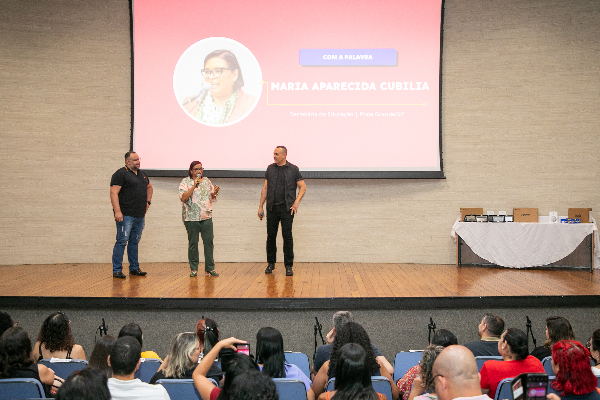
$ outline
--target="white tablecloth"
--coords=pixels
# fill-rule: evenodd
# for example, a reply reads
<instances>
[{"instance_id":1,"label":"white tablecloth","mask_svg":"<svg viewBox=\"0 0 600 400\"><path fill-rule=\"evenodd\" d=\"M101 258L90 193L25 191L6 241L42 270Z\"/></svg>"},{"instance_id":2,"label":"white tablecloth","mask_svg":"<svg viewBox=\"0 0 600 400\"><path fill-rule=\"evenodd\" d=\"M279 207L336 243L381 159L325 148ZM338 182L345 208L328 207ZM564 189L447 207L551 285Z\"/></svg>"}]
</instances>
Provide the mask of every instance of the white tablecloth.
<instances>
[{"instance_id":1,"label":"white tablecloth","mask_svg":"<svg viewBox=\"0 0 600 400\"><path fill-rule=\"evenodd\" d=\"M594 268L600 268L600 250L597 226L595 220L586 224L556 224L548 223L548 217L540 217L540 223L518 223L512 222L498 223L461 222L458 217L451 231L455 241L458 234L476 255L492 263L509 268L523 268L547 265L558 261L572 253L587 236L594 232L594 249L593 264Z\"/></svg>"}]
</instances>

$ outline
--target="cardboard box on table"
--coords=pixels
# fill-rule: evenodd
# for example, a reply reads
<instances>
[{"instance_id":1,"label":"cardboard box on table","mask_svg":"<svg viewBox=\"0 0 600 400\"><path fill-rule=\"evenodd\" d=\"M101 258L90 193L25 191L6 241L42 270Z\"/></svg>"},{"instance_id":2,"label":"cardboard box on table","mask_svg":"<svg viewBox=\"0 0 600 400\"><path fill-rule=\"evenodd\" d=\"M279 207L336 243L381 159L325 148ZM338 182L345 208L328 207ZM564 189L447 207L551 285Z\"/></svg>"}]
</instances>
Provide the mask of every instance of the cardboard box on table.
<instances>
[{"instance_id":1,"label":"cardboard box on table","mask_svg":"<svg viewBox=\"0 0 600 400\"><path fill-rule=\"evenodd\" d=\"M513 214L514 222L521 222L538 223L538 208L513 208Z\"/></svg>"},{"instance_id":2,"label":"cardboard box on table","mask_svg":"<svg viewBox=\"0 0 600 400\"><path fill-rule=\"evenodd\" d=\"M587 223L591 222L589 217L592 210L592 208L569 208L568 211L568 218L571 219L580 219L581 224L582 223Z\"/></svg>"}]
</instances>

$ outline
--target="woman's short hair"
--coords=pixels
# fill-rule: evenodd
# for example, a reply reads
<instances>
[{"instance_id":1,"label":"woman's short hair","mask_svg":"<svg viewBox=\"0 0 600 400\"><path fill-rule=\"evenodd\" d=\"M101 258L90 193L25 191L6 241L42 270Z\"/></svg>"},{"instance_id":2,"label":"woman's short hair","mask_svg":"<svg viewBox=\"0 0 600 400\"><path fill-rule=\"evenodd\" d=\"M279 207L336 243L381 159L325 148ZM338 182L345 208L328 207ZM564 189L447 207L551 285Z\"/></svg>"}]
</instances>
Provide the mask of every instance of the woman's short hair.
<instances>
[{"instance_id":1,"label":"woman's short hair","mask_svg":"<svg viewBox=\"0 0 600 400\"><path fill-rule=\"evenodd\" d=\"M527 335L519 329L515 328L510 328L505 331L504 339L509 346L512 353L516 356L516 360L524 360L529 354L527 339Z\"/></svg>"},{"instance_id":2,"label":"woman's short hair","mask_svg":"<svg viewBox=\"0 0 600 400\"><path fill-rule=\"evenodd\" d=\"M566 318L558 316L553 316L546 318L546 326L548 330L548 339L544 343L544 347L551 349L555 343L561 340L575 340L575 336L572 327L570 323Z\"/></svg>"},{"instance_id":3,"label":"woman's short hair","mask_svg":"<svg viewBox=\"0 0 600 400\"><path fill-rule=\"evenodd\" d=\"M203 164L199 161L192 161L192 163L190 165L188 172L188 177L192 178L192 171L195 166L199 164L201 165Z\"/></svg>"},{"instance_id":4,"label":"woman's short hair","mask_svg":"<svg viewBox=\"0 0 600 400\"><path fill-rule=\"evenodd\" d=\"M597 379L590 367L590 353L580 342L573 340L561 340L554 344L552 348L552 360L558 367L556 378L551 385L561 396L575 396L584 395L594 391L597 385Z\"/></svg>"},{"instance_id":5,"label":"woman's short hair","mask_svg":"<svg viewBox=\"0 0 600 400\"><path fill-rule=\"evenodd\" d=\"M234 92L244 86L244 80L242 75L242 71L238 61L235 55L231 51L227 50L215 50L207 55L204 60L204 66L211 58L220 58L226 61L231 72L238 70L238 76L236 81L234 82L233 89Z\"/></svg>"},{"instance_id":6,"label":"woman's short hair","mask_svg":"<svg viewBox=\"0 0 600 400\"><path fill-rule=\"evenodd\" d=\"M199 320L196 326L196 333L200 342L204 348L203 353L206 354L214 347L219 340L219 329L217 324L214 320L207 318Z\"/></svg>"},{"instance_id":7,"label":"woman's short hair","mask_svg":"<svg viewBox=\"0 0 600 400\"><path fill-rule=\"evenodd\" d=\"M0 358L4 358L4 366L8 369L15 367L26 367L34 363L31 357L31 348L32 350L31 340L28 333L21 327L15 326L6 330L0 339Z\"/></svg>"},{"instance_id":8,"label":"woman's short hair","mask_svg":"<svg viewBox=\"0 0 600 400\"><path fill-rule=\"evenodd\" d=\"M258 332L256 336L257 343L256 354L257 362L264 365L262 371L272 378L282 378L286 377L285 368L285 360L283 340L281 333L277 329L270 327L263 327Z\"/></svg>"},{"instance_id":9,"label":"woman's short hair","mask_svg":"<svg viewBox=\"0 0 600 400\"><path fill-rule=\"evenodd\" d=\"M186 332L175 335L171 341L167 358L167 364L164 370L164 374L166 378L179 379L183 378L186 371L191 370L194 366L195 362L191 358L198 344L198 338L195 332Z\"/></svg>"},{"instance_id":10,"label":"woman's short hair","mask_svg":"<svg viewBox=\"0 0 600 400\"><path fill-rule=\"evenodd\" d=\"M65 400L109 400L111 397L107 383L108 377L102 370L91 367L87 367L79 371L72 373L64 382L57 392L56 399Z\"/></svg>"},{"instance_id":11,"label":"woman's short hair","mask_svg":"<svg viewBox=\"0 0 600 400\"><path fill-rule=\"evenodd\" d=\"M438 355L443 351L445 347L438 345L432 344L426 348L423 352L420 365L422 382L430 393L432 393L435 391L432 371L433 365Z\"/></svg>"},{"instance_id":12,"label":"woman's short hair","mask_svg":"<svg viewBox=\"0 0 600 400\"><path fill-rule=\"evenodd\" d=\"M53 352L69 350L75 344L72 332L70 326L70 318L64 313L60 312L56 312L47 317L44 321L40 330L37 340L40 344L44 344L44 346L49 352Z\"/></svg>"},{"instance_id":13,"label":"woman's short hair","mask_svg":"<svg viewBox=\"0 0 600 400\"><path fill-rule=\"evenodd\" d=\"M118 335L118 339L124 336L128 336L133 337L138 340L141 348L143 345L143 332L140 326L136 323L130 323L123 326Z\"/></svg>"},{"instance_id":14,"label":"woman's short hair","mask_svg":"<svg viewBox=\"0 0 600 400\"><path fill-rule=\"evenodd\" d=\"M238 376L233 380L229 398L232 400L279 400L277 389L271 378L265 374L255 370L251 370Z\"/></svg>"},{"instance_id":15,"label":"woman's short hair","mask_svg":"<svg viewBox=\"0 0 600 400\"><path fill-rule=\"evenodd\" d=\"M445 347L452 345L457 345L458 343L457 337L453 333L448 330L442 329L438 329L434 334L431 343L433 345L437 345Z\"/></svg>"},{"instance_id":16,"label":"woman's short hair","mask_svg":"<svg viewBox=\"0 0 600 400\"><path fill-rule=\"evenodd\" d=\"M107 364L107 359L110 354L111 350L117 339L110 335L106 335L98 339L95 344L94 348L89 359L89 366L100 370L104 371L108 377L112 377L112 372L111 367Z\"/></svg>"},{"instance_id":17,"label":"woman's short hair","mask_svg":"<svg viewBox=\"0 0 600 400\"><path fill-rule=\"evenodd\" d=\"M348 343L355 343L360 345L364 350L366 354L366 364L368 369L371 373L379 371L379 365L374 354L372 346L368 335L362 326L355 322L348 322L336 334L332 348L332 351L329 366L329 376L331 377L335 376L336 366L338 361L337 357L341 348Z\"/></svg>"}]
</instances>

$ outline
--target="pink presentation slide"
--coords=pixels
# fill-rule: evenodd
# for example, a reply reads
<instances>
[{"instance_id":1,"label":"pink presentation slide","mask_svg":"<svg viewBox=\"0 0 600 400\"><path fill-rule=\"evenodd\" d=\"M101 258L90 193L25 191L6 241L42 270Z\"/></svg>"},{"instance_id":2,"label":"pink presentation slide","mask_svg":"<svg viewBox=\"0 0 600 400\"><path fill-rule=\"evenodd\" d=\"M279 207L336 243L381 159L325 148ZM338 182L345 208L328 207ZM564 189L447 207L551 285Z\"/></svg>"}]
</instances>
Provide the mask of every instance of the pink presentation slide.
<instances>
[{"instance_id":1,"label":"pink presentation slide","mask_svg":"<svg viewBox=\"0 0 600 400\"><path fill-rule=\"evenodd\" d=\"M279 2L269 0L201 2L197 1L133 0L133 69L134 73L133 130L134 150L139 153L145 170L186 170L192 160L200 160L207 171L263 171L272 161L272 152L277 145L287 146L289 161L299 166L302 171L320 173L323 178L340 171L379 174L389 172L441 172L440 134L440 76L442 0L319 1Z\"/></svg>"}]
</instances>

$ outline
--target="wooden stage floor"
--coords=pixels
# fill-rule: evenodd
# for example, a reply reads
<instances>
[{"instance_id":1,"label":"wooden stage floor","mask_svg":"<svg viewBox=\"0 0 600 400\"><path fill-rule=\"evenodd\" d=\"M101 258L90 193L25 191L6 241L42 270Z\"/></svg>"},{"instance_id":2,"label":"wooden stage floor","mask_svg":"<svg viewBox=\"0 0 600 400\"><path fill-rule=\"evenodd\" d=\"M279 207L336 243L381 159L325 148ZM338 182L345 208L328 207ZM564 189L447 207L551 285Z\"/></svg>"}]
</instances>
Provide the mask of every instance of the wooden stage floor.
<instances>
[{"instance_id":1,"label":"wooden stage floor","mask_svg":"<svg viewBox=\"0 0 600 400\"><path fill-rule=\"evenodd\" d=\"M286 277L283 265L278 263L272 275L264 274L265 263L217 263L216 267L219 277L201 275L190 279L188 263L151 263L142 265L142 269L148 272L147 277L112 278L111 264L100 264L10 265L0 267L0 307L16 307L63 306L87 308L120 307L192 308L202 306L221 308L326 308L438 308L506 306L512 307L583 306L600 305L600 272L591 274L588 269L537 269L521 270L485 267L445 265L339 263L295 263L293 277Z\"/></svg>"}]
</instances>

